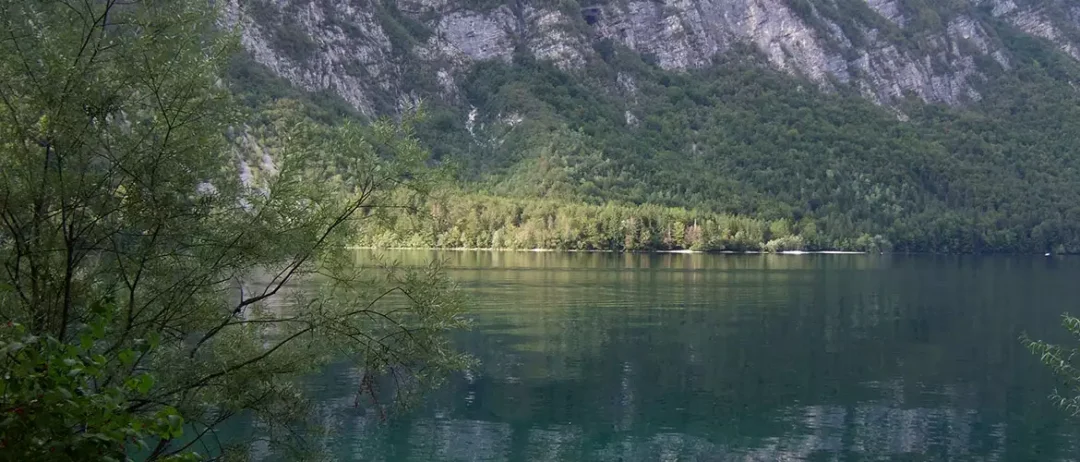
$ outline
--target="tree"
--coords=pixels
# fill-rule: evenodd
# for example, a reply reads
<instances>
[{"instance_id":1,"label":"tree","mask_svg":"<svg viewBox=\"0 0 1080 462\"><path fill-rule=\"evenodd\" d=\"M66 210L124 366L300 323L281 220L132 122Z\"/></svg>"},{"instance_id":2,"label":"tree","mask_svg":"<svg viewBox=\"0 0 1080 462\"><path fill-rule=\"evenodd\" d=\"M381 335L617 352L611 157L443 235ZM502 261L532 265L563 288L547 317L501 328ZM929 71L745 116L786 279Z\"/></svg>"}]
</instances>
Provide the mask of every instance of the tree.
<instances>
[{"instance_id":1,"label":"tree","mask_svg":"<svg viewBox=\"0 0 1080 462\"><path fill-rule=\"evenodd\" d=\"M375 377L393 377L394 398L406 398L434 383L446 370L464 365L465 359L452 351L443 333L462 326L460 295L436 267L408 272L389 266L365 270L342 248L368 222L396 204L390 199L427 182L426 154L415 141L408 123L319 127L284 105L269 116L272 122L259 138L242 120L219 76L237 41L216 28L217 13L204 0L42 1L0 0L0 182L0 320L12 326L0 339L0 348L18 352L4 363L5 373L22 371L27 387L59 387L59 396L65 392L135 423L164 417L173 425L160 432L150 425L130 427L149 442L139 459L158 460L199 450L206 456L222 457L225 448L208 444L221 424L242 411L260 420L270 443L295 448L292 428L305 422L304 397L293 387L294 379L337 357L352 360L368 374L358 388L380 404L387 399L375 389ZM40 399L8 387L0 390L1 430L7 441L20 441L42 431L25 422L63 422L49 434L66 429L73 437L94 432L111 455L126 454L125 432L115 432L114 423L87 420L84 407L50 401L34 408L27 400ZM61 366L89 377L60 383L39 372L45 364ZM263 144L264 155L253 154L253 144ZM60 416L29 415L31 408Z\"/></svg>"},{"instance_id":2,"label":"tree","mask_svg":"<svg viewBox=\"0 0 1080 462\"><path fill-rule=\"evenodd\" d=\"M0 358L5 376L0 388L5 406L0 447L6 459L36 461L121 460L125 458L123 441L131 441L132 445L146 449L150 438L169 439L183 435L182 419L174 408L166 406L152 414L127 413L126 408L133 399L144 398L154 383L152 376L145 373L133 376L120 383L108 383L106 372L109 366L109 360L93 351L94 331L100 332L107 324L98 318L84 336L87 341L74 344L64 344L51 337L34 336L21 324L9 323L0 333L4 356ZM136 356L136 350L124 350L119 356L123 365L130 365ZM199 459L195 453L185 453L166 458L175 461ZM73 432L72 427L80 427L81 431Z\"/></svg>"},{"instance_id":3,"label":"tree","mask_svg":"<svg viewBox=\"0 0 1080 462\"><path fill-rule=\"evenodd\" d=\"M1080 352L1080 347L1068 348L1029 338L1025 335L1021 337L1021 342L1034 354L1039 357L1040 361L1052 371L1059 380L1063 388L1055 389L1049 397L1059 406L1074 416L1080 414L1080 371L1077 367L1077 357ZM1080 319L1066 314L1063 317L1062 325L1075 339L1080 340Z\"/></svg>"}]
</instances>

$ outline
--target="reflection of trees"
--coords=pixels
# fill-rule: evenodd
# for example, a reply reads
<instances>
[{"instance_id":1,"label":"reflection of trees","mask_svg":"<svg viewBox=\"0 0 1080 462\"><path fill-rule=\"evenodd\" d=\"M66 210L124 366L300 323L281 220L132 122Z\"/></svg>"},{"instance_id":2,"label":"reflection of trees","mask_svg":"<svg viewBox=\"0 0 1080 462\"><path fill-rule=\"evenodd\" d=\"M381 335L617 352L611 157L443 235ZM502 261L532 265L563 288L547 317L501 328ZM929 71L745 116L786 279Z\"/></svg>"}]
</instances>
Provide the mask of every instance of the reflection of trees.
<instances>
[{"instance_id":1,"label":"reflection of trees","mask_svg":"<svg viewBox=\"0 0 1080 462\"><path fill-rule=\"evenodd\" d=\"M580 425L519 426L512 423L458 418L425 418L412 421L399 430L405 434L396 449L373 450L368 444L386 443L365 433L350 433L364 442L349 447L354 460L482 460L501 461L594 460L598 461L669 460L743 460L747 461L812 460L823 455L877 457L883 456L946 459L1008 460L1006 442L1007 426L1001 422L982 429L974 410L960 412L934 408L897 409L890 403L868 403L852 407L832 406L809 406L781 409L762 418L781 420L791 428L785 433L762 437L708 438L687 433L663 430L652 433L628 432L601 437L586 434ZM986 432L979 438L971 439L977 432Z\"/></svg>"},{"instance_id":2,"label":"reflection of trees","mask_svg":"<svg viewBox=\"0 0 1080 462\"><path fill-rule=\"evenodd\" d=\"M555 425L543 428L517 427L509 423L464 419L418 419L405 429L406 454L398 454L389 460L594 460L598 461L667 460L730 460L767 461L812 459L820 455L881 456L923 456L940 459L950 459L974 457L980 460L1005 460L1005 425L999 424L988 429L989 444L970 446L974 442L965 439L976 431L978 424L974 411L958 412L929 408L900 409L884 404L869 403L851 408L836 406L809 406L782 410L768 417L788 420L798 429L781 435L757 438L733 438L723 441L672 431L660 431L650 434L621 434L606 438L583 438L581 427L576 425ZM361 448L354 446L354 456L385 454ZM375 457L355 460L382 460Z\"/></svg>"},{"instance_id":3,"label":"reflection of trees","mask_svg":"<svg viewBox=\"0 0 1080 462\"><path fill-rule=\"evenodd\" d=\"M875 257L826 257L499 253L448 253L453 274L475 295L477 328L460 336L461 345L481 358L482 367L454 381L433 398L435 416L395 422L397 433L408 437L380 435L364 438L365 444L381 447L388 460L781 460L851 453L857 456L908 455L987 460L1052 459L1061 456L1064 429L1047 410L1037 368L1015 342L1015 330L1050 328L1057 322L1054 295L1039 283L1015 276L1033 269L1010 260L977 261L920 259L885 265ZM1018 308L1045 305L1045 312ZM939 271L957 265L965 271Z\"/></svg>"}]
</instances>

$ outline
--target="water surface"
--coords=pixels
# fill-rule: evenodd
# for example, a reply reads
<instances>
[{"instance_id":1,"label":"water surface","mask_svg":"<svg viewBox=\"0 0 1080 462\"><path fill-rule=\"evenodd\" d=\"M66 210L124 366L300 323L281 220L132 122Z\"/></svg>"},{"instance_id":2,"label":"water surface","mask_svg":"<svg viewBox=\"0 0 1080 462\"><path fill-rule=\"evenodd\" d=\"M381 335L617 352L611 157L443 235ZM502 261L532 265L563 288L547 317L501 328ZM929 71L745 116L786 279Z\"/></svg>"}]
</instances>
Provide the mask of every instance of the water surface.
<instances>
[{"instance_id":1,"label":"water surface","mask_svg":"<svg viewBox=\"0 0 1080 462\"><path fill-rule=\"evenodd\" d=\"M342 365L307 382L325 424L337 430L322 443L342 460L387 461L524 461L919 460L1070 460L1077 452L1077 427L1045 399L1055 385L1051 377L1016 341L1022 330L1042 338L1061 338L1060 313L1075 309L1080 278L1080 260L1018 257L964 257L580 254L509 252L401 252L389 254L407 264L424 264L433 258L446 259L451 273L472 296L476 329L456 336L459 346L482 360L477 369L456 375L419 410L381 421L376 413L353 406L358 373Z\"/></svg>"}]
</instances>

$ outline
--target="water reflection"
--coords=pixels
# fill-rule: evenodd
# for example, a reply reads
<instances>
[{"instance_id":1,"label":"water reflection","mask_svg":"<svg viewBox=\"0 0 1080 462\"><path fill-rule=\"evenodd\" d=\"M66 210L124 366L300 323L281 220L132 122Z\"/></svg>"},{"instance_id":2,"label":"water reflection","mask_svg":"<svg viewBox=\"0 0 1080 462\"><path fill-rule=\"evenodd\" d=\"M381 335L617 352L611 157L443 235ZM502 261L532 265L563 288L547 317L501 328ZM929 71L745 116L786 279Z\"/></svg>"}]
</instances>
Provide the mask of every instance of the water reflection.
<instances>
[{"instance_id":1,"label":"water reflection","mask_svg":"<svg viewBox=\"0 0 1080 462\"><path fill-rule=\"evenodd\" d=\"M481 359L482 366L454 377L423 409L382 422L378 414L352 405L358 372L336 367L308 383L326 426L335 429L322 442L343 460L483 460L488 461L551 460L646 461L661 460L1064 460L1074 454L1077 430L1044 400L1054 384L1015 340L1021 330L1053 338L1059 313L1070 308L1072 284L1080 275L1077 262L1030 259L848 256L738 256L465 252L402 252L389 255L405 264L425 264L433 257L446 258L451 273L474 295L476 330L458 335L458 344Z\"/></svg>"}]
</instances>

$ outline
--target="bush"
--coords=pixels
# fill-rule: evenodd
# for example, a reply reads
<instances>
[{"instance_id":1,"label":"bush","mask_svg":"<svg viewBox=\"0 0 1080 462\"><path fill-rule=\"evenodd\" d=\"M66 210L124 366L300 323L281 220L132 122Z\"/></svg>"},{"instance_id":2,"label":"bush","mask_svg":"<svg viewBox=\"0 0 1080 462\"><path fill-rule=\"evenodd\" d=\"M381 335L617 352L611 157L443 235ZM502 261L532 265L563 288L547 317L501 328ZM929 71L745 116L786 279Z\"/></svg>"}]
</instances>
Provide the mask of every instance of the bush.
<instances>
[{"instance_id":1,"label":"bush","mask_svg":"<svg viewBox=\"0 0 1080 462\"><path fill-rule=\"evenodd\" d=\"M130 404L147 396L154 382L153 377L146 373L132 376L122 383L108 383L109 369L131 367L137 355L144 355L157 344L154 338L141 342L142 350L122 350L115 357L119 359L112 363L99 353L105 333L105 323L99 321L82 334L78 343L63 343L52 337L31 335L24 325L10 322L0 329L0 365L5 375L0 384L0 430L0 449L8 460L44 461L127 460L125 454L132 446L148 452L167 442L183 435L183 420L175 409L166 406L152 413L135 414L128 411ZM192 452L164 459L174 461L199 459L199 455Z\"/></svg>"},{"instance_id":2,"label":"bush","mask_svg":"<svg viewBox=\"0 0 1080 462\"><path fill-rule=\"evenodd\" d=\"M787 236L775 239L774 239L766 243L763 250L767 252L800 251L805 249L806 245L802 237L800 236Z\"/></svg>"}]
</instances>

